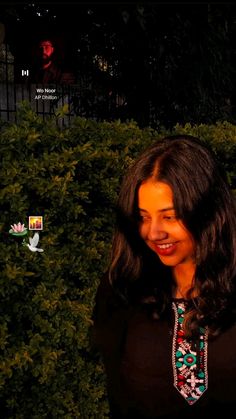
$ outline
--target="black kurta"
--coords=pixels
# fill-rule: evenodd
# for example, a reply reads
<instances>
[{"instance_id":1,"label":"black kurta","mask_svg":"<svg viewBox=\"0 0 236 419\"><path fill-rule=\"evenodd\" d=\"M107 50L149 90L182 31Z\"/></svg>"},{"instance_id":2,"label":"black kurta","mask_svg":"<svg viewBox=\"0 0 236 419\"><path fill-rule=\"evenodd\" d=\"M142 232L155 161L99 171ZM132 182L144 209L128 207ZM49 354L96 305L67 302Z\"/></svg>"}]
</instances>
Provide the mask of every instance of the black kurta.
<instances>
[{"instance_id":1,"label":"black kurta","mask_svg":"<svg viewBox=\"0 0 236 419\"><path fill-rule=\"evenodd\" d=\"M98 288L94 316L94 339L102 354L106 370L111 417L115 419L147 419L164 418L168 419L183 418L207 418L213 414L224 415L224 419L231 418L230 410L236 410L236 326L232 327L213 340L209 340L207 354L208 388L196 403L190 406L173 385L173 373L172 362L174 315L169 317L173 320L156 320L151 317L146 304L137 304L130 307L119 304L112 288L106 277Z\"/></svg>"}]
</instances>

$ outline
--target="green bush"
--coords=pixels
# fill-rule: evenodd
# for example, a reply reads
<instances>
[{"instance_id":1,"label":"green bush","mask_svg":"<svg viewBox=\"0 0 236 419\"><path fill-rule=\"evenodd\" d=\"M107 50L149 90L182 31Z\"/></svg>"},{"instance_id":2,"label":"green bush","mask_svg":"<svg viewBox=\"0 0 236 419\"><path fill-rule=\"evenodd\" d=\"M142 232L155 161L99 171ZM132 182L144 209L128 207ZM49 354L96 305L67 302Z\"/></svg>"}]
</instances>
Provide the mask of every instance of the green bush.
<instances>
[{"instance_id":1,"label":"green bush","mask_svg":"<svg viewBox=\"0 0 236 419\"><path fill-rule=\"evenodd\" d=\"M122 176L136 155L149 144L167 133L164 129L159 133L151 129L140 129L135 122L99 122L77 118L71 127L60 128L55 120L44 121L25 105L18 112L18 124L2 124L0 134L1 166L0 170L1 188L0 194L1 216L0 232L1 236L0 247L1 256L0 277L0 402L1 418L48 418L109 418L109 410L106 394L104 371L99 359L90 348L89 333L95 293L101 276L107 265L114 222L114 205ZM182 132L192 133L211 143L213 149L224 162L230 179L235 178L236 127L228 123L211 126L176 126L173 133ZM39 247L44 249L44 253L32 252L22 244L23 239L8 234L11 224L21 222L28 226L29 215L43 215L44 228L40 235ZM26 241L33 235L29 231Z\"/></svg>"}]
</instances>

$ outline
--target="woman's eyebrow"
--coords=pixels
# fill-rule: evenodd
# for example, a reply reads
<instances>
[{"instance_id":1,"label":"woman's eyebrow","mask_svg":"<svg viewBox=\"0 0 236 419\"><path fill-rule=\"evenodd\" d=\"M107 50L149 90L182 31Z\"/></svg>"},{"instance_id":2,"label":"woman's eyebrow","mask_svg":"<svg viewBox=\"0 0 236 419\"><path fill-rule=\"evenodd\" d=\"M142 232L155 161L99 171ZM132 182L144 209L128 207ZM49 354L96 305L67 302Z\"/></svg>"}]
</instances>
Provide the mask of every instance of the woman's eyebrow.
<instances>
[{"instance_id":1,"label":"woman's eyebrow","mask_svg":"<svg viewBox=\"0 0 236 419\"><path fill-rule=\"evenodd\" d=\"M167 208L159 209L158 212L170 211L171 210L175 211L175 208L173 207L165 207ZM142 212L140 211L145 212L149 212L147 210L140 208L138 208L139 211Z\"/></svg>"}]
</instances>

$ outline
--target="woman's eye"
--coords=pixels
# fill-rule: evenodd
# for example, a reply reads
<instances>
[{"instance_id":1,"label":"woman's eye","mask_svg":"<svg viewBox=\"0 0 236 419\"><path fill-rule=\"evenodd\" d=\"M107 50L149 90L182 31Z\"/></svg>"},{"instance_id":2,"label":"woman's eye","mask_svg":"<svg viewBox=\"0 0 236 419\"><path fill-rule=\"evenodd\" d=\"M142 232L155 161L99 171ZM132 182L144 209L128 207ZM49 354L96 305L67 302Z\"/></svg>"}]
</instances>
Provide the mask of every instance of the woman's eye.
<instances>
[{"instance_id":1,"label":"woman's eye","mask_svg":"<svg viewBox=\"0 0 236 419\"><path fill-rule=\"evenodd\" d=\"M164 219L169 220L176 220L176 216L175 215L169 216L165 215L167 216L164 216Z\"/></svg>"},{"instance_id":2,"label":"woman's eye","mask_svg":"<svg viewBox=\"0 0 236 419\"><path fill-rule=\"evenodd\" d=\"M145 215L139 215L139 220L143 222L149 221L150 219L150 217Z\"/></svg>"}]
</instances>

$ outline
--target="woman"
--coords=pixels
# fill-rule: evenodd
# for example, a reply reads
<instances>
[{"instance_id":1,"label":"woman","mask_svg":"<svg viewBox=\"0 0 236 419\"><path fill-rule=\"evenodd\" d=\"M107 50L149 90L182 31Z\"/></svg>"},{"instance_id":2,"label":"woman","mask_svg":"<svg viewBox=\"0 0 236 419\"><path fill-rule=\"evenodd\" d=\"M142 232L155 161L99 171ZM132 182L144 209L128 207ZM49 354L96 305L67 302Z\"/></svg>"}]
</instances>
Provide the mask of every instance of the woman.
<instances>
[{"instance_id":1,"label":"woman","mask_svg":"<svg viewBox=\"0 0 236 419\"><path fill-rule=\"evenodd\" d=\"M94 338L102 353L107 375L108 393L112 418L204 418L215 413L227 415L236 405L235 379L236 369L235 281L236 277L236 213L235 201L226 178L209 149L196 138L188 135L167 137L145 150L125 176L120 192L117 209L117 228L114 236L110 266L98 289L94 314Z\"/></svg>"}]
</instances>

